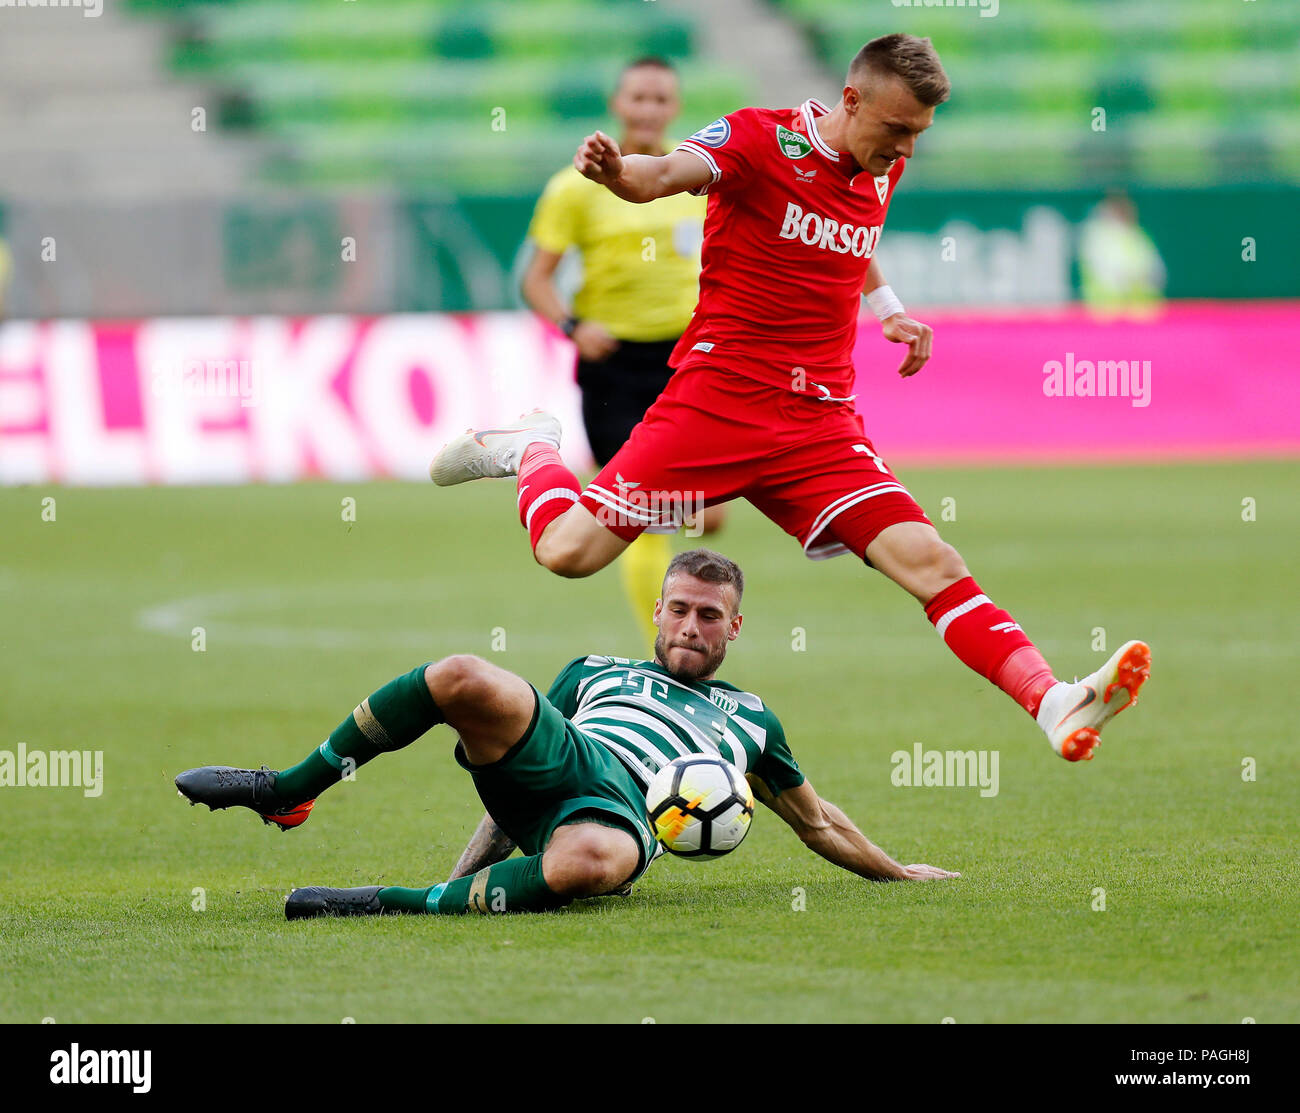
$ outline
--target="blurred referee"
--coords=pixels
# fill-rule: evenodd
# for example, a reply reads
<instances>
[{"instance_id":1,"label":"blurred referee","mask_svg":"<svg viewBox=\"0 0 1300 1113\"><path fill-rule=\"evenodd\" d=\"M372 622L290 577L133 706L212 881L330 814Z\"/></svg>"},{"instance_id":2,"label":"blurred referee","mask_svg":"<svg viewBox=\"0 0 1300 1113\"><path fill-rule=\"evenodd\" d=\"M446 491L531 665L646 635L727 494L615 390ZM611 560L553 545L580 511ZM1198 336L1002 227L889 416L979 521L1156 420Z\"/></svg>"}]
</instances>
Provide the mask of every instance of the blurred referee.
<instances>
[{"instance_id":1,"label":"blurred referee","mask_svg":"<svg viewBox=\"0 0 1300 1113\"><path fill-rule=\"evenodd\" d=\"M537 205L529 233L537 249L522 279L522 293L529 306L572 338L578 350L577 376L587 437L598 465L603 466L622 445L670 379L669 354L688 324L697 301L702 229L708 200L683 193L641 205L623 201L570 166L551 177ZM680 110L678 78L671 64L660 57L640 57L624 68L608 107L622 129L618 140L623 154L667 154L666 129ZM656 634L651 617L672 548L666 535L644 533L617 562L634 614L652 645ZM555 286L554 275L563 255L573 247L582 255L583 279L570 310ZM701 525L710 533L722 523L723 507L706 510Z\"/></svg>"}]
</instances>

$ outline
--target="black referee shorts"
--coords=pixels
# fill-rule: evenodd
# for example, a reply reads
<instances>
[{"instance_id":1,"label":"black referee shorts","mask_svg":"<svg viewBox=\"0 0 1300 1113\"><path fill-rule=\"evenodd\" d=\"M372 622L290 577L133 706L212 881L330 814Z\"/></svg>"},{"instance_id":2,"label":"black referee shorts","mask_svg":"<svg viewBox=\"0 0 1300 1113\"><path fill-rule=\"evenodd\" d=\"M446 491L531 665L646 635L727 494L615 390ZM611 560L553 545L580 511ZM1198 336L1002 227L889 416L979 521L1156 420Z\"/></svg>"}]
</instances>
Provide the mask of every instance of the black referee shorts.
<instances>
[{"instance_id":1,"label":"black referee shorts","mask_svg":"<svg viewBox=\"0 0 1300 1113\"><path fill-rule=\"evenodd\" d=\"M579 359L577 366L577 381L582 394L583 419L589 443L598 465L603 467L625 443L633 429L666 386L673 373L667 362L677 339L649 342L620 341L618 348L604 362L590 362Z\"/></svg>"}]
</instances>

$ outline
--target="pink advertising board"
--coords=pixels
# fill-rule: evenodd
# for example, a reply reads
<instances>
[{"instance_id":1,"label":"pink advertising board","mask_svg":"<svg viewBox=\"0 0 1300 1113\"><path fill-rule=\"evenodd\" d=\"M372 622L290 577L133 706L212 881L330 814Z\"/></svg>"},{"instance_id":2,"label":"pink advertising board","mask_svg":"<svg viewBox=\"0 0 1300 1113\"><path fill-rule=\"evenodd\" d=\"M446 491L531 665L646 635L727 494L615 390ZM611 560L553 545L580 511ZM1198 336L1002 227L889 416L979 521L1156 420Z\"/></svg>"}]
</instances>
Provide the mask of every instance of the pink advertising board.
<instances>
[{"instance_id":1,"label":"pink advertising board","mask_svg":"<svg viewBox=\"0 0 1300 1113\"><path fill-rule=\"evenodd\" d=\"M14 321L0 326L0 483L218 483L382 476L423 479L431 451L468 426L495 424L538 406L556 411L566 428L565 455L575 467L590 463L580 423L571 344L527 313L490 314L160 319L128 322ZM865 322L857 348L858 398L868 433L885 459L912 461L1047 460L1300 454L1300 304L1182 304L1149 321L1096 321L1078 309L992 314L915 312L935 328L935 356L919 375L904 381L893 374L903 350L882 340L872 321Z\"/></svg>"},{"instance_id":2,"label":"pink advertising board","mask_svg":"<svg viewBox=\"0 0 1300 1113\"><path fill-rule=\"evenodd\" d=\"M11 322L0 329L0 483L60 482L75 484L219 483L384 476L423 479L433 450L468 426L495 424L538 406L552 409L570 432L565 449L576 465L590 456L582 434L571 344L529 315L502 313L471 316L403 315L376 317L158 319L134 322Z\"/></svg>"},{"instance_id":3,"label":"pink advertising board","mask_svg":"<svg viewBox=\"0 0 1300 1113\"><path fill-rule=\"evenodd\" d=\"M883 340L877 328L863 322L856 351L857 404L876 448L886 459L931 461L1123 459L1271 455L1300 455L1300 303L1182 303L1169 306L1151 320L1098 320L1079 307L1037 312L914 312L934 329L933 358L918 375L902 380L895 374L904 350Z\"/></svg>"}]
</instances>

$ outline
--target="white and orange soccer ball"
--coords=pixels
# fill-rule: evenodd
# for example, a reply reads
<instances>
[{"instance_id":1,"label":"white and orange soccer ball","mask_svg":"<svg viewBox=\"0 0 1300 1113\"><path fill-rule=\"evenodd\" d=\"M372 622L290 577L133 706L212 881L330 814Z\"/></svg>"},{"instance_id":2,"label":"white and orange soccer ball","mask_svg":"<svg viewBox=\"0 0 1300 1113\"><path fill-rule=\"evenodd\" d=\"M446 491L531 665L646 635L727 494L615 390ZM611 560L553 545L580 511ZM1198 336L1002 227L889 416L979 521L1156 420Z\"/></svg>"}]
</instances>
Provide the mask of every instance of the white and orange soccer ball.
<instances>
[{"instance_id":1,"label":"white and orange soccer ball","mask_svg":"<svg viewBox=\"0 0 1300 1113\"><path fill-rule=\"evenodd\" d=\"M685 857L718 857L735 849L748 833L754 810L753 794L747 781L732 764L715 755L693 754L674 759L657 772L647 791L647 811L656 837L668 852Z\"/></svg>"}]
</instances>

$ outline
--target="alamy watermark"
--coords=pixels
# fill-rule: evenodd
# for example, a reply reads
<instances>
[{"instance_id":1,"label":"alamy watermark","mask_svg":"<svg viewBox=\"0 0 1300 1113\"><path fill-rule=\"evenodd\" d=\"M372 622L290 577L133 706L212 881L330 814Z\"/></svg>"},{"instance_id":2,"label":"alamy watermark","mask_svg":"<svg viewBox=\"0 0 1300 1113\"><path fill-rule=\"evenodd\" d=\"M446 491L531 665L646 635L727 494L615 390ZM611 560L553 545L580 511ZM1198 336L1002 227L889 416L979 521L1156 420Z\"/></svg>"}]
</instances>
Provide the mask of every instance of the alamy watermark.
<instances>
[{"instance_id":1,"label":"alamy watermark","mask_svg":"<svg viewBox=\"0 0 1300 1113\"><path fill-rule=\"evenodd\" d=\"M600 504L596 514L597 521L607 527L635 527L657 532L673 532L683 527L685 537L698 537L704 534L703 512L706 507L704 491L643 489L639 483L626 480L620 475L616 475L615 483L609 488L589 483L584 495Z\"/></svg>"},{"instance_id":2,"label":"alamy watermark","mask_svg":"<svg viewBox=\"0 0 1300 1113\"><path fill-rule=\"evenodd\" d=\"M155 363L151 368L151 387L154 397L197 397L238 398L242 407L258 405L264 379L264 367L259 361L242 360L194 359L171 363Z\"/></svg>"},{"instance_id":3,"label":"alamy watermark","mask_svg":"<svg viewBox=\"0 0 1300 1113\"><path fill-rule=\"evenodd\" d=\"M981 797L995 797L999 790L999 751L945 751L925 749L920 743L915 743L911 751L897 750L891 756L891 783L897 787L979 787Z\"/></svg>"},{"instance_id":4,"label":"alamy watermark","mask_svg":"<svg viewBox=\"0 0 1300 1113\"><path fill-rule=\"evenodd\" d=\"M59 1049L51 1053L49 1079L51 1085L87 1084L130 1085L134 1093L148 1093L151 1089L151 1050L100 1050L83 1047L73 1042L67 1050Z\"/></svg>"},{"instance_id":5,"label":"alamy watermark","mask_svg":"<svg viewBox=\"0 0 1300 1113\"><path fill-rule=\"evenodd\" d=\"M16 751L0 750L0 789L11 787L73 787L82 788L85 797L99 797L103 790L103 750L29 751L25 743L19 743Z\"/></svg>"},{"instance_id":6,"label":"alamy watermark","mask_svg":"<svg viewBox=\"0 0 1300 1113\"><path fill-rule=\"evenodd\" d=\"M0 0L0 8L32 8L36 9L71 8L81 8L84 18L97 18L101 16L103 8L103 0Z\"/></svg>"},{"instance_id":7,"label":"alamy watermark","mask_svg":"<svg viewBox=\"0 0 1300 1113\"><path fill-rule=\"evenodd\" d=\"M1074 352L1067 352L1064 361L1050 360L1043 364L1043 394L1048 397L1118 397L1129 398L1134 408L1145 408L1151 403L1151 360L1076 360Z\"/></svg>"},{"instance_id":8,"label":"alamy watermark","mask_svg":"<svg viewBox=\"0 0 1300 1113\"><path fill-rule=\"evenodd\" d=\"M979 17L997 17L999 10L1000 0L892 0L893 6L897 8L946 7L961 7L980 8Z\"/></svg>"}]
</instances>

